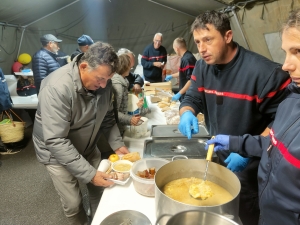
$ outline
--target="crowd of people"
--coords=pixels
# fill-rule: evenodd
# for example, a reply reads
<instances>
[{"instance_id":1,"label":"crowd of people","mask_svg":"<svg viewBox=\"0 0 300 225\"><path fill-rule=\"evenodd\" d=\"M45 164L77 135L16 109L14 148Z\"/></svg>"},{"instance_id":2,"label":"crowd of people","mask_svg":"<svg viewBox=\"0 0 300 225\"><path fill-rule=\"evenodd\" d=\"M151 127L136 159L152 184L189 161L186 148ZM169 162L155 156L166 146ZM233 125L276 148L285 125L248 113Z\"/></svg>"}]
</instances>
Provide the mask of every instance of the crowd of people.
<instances>
[{"instance_id":1,"label":"crowd of people","mask_svg":"<svg viewBox=\"0 0 300 225\"><path fill-rule=\"evenodd\" d=\"M35 117L33 132L33 141L38 161L44 165L60 198L66 216L71 224L88 224L88 218L84 209L79 184L79 180L87 185L90 200L91 218L94 215L104 188L114 184L107 179L111 176L97 170L102 156L97 144L101 135L105 134L105 139L113 151L118 154L130 153L122 139L126 126L138 126L141 116L128 115L128 92L140 93L145 81L153 83L167 81L175 77L179 79L179 92L172 97L173 101L180 100L180 122L178 126L180 132L189 139L195 134L199 132L197 114L203 113L209 134L217 137L206 144L214 144L220 163L235 173L241 183L239 207L239 217L244 225L267 224L300 224L300 200L297 194L300 188L299 174L300 160L298 125L299 125L298 104L300 81L299 37L300 33L300 10L293 11L282 29L282 48L286 54L285 64L281 65L243 47L234 41L229 17L223 13L215 11L207 11L196 17L191 27L191 32L201 58L198 62L187 48L186 40L180 36L173 41L173 50L181 59L178 73L168 74L164 79L163 72L167 63L167 50L162 44L164 35L156 33L151 44L145 47L142 56L143 76L130 72L135 64L135 54L127 48L121 48L116 52L111 45L99 41L95 43L89 35L83 35L77 39L78 47L69 60L67 55L60 52L59 44L63 41L51 34L47 34L41 37L42 48L34 54L32 61L34 79L21 81L27 86L34 85L39 101ZM143 101L137 107L142 108Z\"/></svg>"}]
</instances>

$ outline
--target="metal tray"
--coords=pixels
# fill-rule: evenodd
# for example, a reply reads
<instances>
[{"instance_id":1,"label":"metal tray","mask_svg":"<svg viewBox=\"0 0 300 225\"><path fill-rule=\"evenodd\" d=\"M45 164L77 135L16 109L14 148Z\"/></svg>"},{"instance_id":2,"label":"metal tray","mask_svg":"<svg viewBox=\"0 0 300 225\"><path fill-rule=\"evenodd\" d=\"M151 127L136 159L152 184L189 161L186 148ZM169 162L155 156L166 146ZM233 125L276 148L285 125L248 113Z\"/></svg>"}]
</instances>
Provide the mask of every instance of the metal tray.
<instances>
[{"instance_id":1,"label":"metal tray","mask_svg":"<svg viewBox=\"0 0 300 225\"><path fill-rule=\"evenodd\" d=\"M167 138L171 137L178 138L176 137L182 138L186 138L178 129L178 125L152 125L151 129L151 133L150 135L153 139L160 138ZM199 131L197 134L193 134L192 137L195 138L209 137L209 134L205 126L201 125L199 125Z\"/></svg>"},{"instance_id":2,"label":"metal tray","mask_svg":"<svg viewBox=\"0 0 300 225\"><path fill-rule=\"evenodd\" d=\"M156 157L170 159L174 156L179 155L184 155L189 158L206 159L207 152L205 149L205 143L209 138L194 138L190 139L184 138L164 138L148 140L145 140L144 144L144 148L143 157L146 158ZM217 162L217 157L215 153L213 155L213 161Z\"/></svg>"}]
</instances>

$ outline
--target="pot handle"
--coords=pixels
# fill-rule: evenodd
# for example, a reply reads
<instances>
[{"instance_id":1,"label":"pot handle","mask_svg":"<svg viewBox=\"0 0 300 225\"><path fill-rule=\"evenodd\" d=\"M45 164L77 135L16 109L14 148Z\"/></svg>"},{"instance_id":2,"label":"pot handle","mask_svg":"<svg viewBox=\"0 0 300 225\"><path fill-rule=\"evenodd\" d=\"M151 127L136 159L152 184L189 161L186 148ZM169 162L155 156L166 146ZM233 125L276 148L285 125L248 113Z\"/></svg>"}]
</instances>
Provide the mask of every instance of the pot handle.
<instances>
[{"instance_id":1,"label":"pot handle","mask_svg":"<svg viewBox=\"0 0 300 225\"><path fill-rule=\"evenodd\" d=\"M161 214L163 215L159 216L155 224L156 225L160 225L159 222L163 217L169 217L169 218L173 216L174 215L168 214ZM162 225L162 224L161 223L161 225Z\"/></svg>"},{"instance_id":2,"label":"pot handle","mask_svg":"<svg viewBox=\"0 0 300 225\"><path fill-rule=\"evenodd\" d=\"M188 159L188 157L184 155L177 155L172 157L172 161L180 159Z\"/></svg>"}]
</instances>

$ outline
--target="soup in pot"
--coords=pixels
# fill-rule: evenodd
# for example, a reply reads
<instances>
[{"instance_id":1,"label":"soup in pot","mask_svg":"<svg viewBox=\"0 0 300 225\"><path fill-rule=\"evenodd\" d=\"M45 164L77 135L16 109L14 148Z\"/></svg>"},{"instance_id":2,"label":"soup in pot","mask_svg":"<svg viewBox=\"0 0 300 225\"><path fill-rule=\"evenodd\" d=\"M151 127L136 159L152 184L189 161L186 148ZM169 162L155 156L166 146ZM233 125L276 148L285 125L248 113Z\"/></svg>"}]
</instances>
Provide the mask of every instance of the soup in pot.
<instances>
[{"instance_id":1,"label":"soup in pot","mask_svg":"<svg viewBox=\"0 0 300 225\"><path fill-rule=\"evenodd\" d=\"M203 180L198 178L192 177L190 178L182 178L174 180L168 183L164 186L162 190L164 194L173 199L180 202L191 205L200 206L212 206L221 205L233 199L233 196L226 190L222 187L210 181L205 181L206 185L207 185L211 188L212 196L204 200L200 199L196 199L191 196L189 192L189 189L192 184L201 184Z\"/></svg>"}]
</instances>

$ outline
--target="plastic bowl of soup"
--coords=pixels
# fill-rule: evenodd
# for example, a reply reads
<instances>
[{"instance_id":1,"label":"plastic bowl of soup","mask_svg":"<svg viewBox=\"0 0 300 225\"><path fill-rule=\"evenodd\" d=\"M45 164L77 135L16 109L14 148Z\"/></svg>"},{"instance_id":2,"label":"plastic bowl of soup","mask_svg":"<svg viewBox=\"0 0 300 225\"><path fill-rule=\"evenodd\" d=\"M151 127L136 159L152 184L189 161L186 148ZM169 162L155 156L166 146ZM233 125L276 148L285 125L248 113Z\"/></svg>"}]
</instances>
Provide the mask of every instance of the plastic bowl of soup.
<instances>
[{"instance_id":1,"label":"plastic bowl of soup","mask_svg":"<svg viewBox=\"0 0 300 225\"><path fill-rule=\"evenodd\" d=\"M133 184L136 191L138 193L142 195L150 197L154 197L155 195L155 183L154 178L155 174L161 167L170 162L166 159L160 158L143 158L133 163L132 169L131 172L131 176L133 179Z\"/></svg>"},{"instance_id":2,"label":"plastic bowl of soup","mask_svg":"<svg viewBox=\"0 0 300 225\"><path fill-rule=\"evenodd\" d=\"M114 162L112 166L112 168L115 172L126 173L130 173L132 166L133 163L131 161L127 160L119 160L115 162Z\"/></svg>"}]
</instances>

